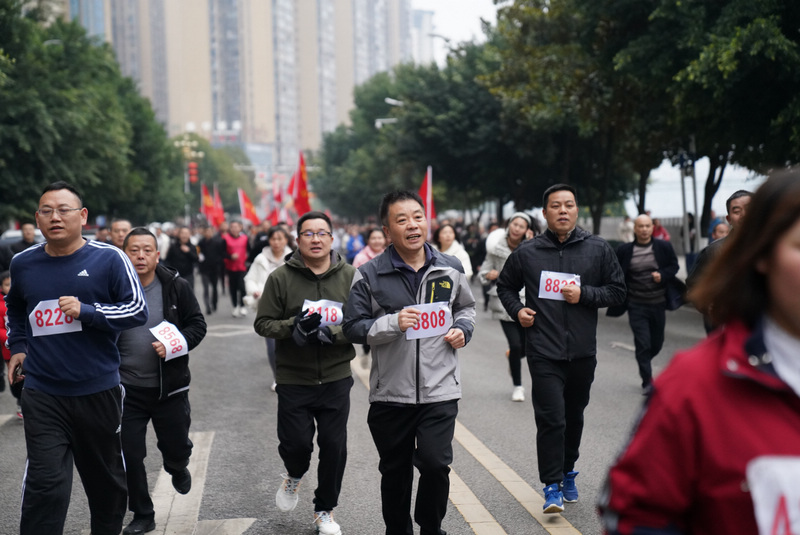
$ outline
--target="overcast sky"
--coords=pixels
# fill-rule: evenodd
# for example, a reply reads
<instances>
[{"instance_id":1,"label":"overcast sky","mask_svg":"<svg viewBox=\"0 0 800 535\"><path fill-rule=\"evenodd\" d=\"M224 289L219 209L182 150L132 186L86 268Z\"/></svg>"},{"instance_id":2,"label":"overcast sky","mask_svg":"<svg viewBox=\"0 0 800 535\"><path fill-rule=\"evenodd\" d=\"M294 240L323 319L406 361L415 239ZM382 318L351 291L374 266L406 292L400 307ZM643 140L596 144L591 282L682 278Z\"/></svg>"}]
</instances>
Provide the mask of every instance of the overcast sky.
<instances>
[{"instance_id":1,"label":"overcast sky","mask_svg":"<svg viewBox=\"0 0 800 535\"><path fill-rule=\"evenodd\" d=\"M486 19L495 25L496 21L496 8L492 0L412 0L413 9L419 9L435 12L434 18L435 32L448 38L455 44L464 41L470 41L474 36L479 43L485 39L481 27L480 18ZM434 39L436 63L442 64L447 53L446 43L441 39Z\"/></svg>"}]
</instances>

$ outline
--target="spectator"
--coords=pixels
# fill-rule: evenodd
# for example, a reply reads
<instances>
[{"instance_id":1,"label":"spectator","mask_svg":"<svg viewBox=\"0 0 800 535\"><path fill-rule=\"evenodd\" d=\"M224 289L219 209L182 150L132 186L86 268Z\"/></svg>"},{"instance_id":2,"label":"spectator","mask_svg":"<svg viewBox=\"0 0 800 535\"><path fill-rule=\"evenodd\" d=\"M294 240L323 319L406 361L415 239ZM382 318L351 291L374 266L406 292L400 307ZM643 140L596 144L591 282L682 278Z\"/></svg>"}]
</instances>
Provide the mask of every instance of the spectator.
<instances>
[{"instance_id":1,"label":"spectator","mask_svg":"<svg viewBox=\"0 0 800 535\"><path fill-rule=\"evenodd\" d=\"M235 220L230 223L228 232L222 235L226 245L224 262L226 275L229 281L229 288L232 305L232 314L234 318L247 315L247 311L243 300L246 293L244 282L244 277L246 273L246 261L249 251L249 244L248 237L242 231L242 225L240 221Z\"/></svg>"},{"instance_id":2,"label":"spectator","mask_svg":"<svg viewBox=\"0 0 800 535\"><path fill-rule=\"evenodd\" d=\"M653 225L653 230L652 237L656 239L660 239L666 241L670 241L671 238L669 233L666 228L661 225L661 219L655 218L652 219Z\"/></svg>"},{"instance_id":3,"label":"spectator","mask_svg":"<svg viewBox=\"0 0 800 535\"><path fill-rule=\"evenodd\" d=\"M21 240L10 245L10 250L13 255L18 253L36 244L35 237L35 227L33 223L27 222L21 225L22 236Z\"/></svg>"},{"instance_id":4,"label":"spectator","mask_svg":"<svg viewBox=\"0 0 800 535\"><path fill-rule=\"evenodd\" d=\"M433 235L433 241L436 248L444 254L456 257L461 263L465 274L470 281L473 274L471 262L469 256L464 248L458 240L455 227L451 223L447 223L440 226Z\"/></svg>"},{"instance_id":5,"label":"spectator","mask_svg":"<svg viewBox=\"0 0 800 535\"><path fill-rule=\"evenodd\" d=\"M110 238L113 245L121 249L125 238L132 228L130 221L126 219L113 219L111 225Z\"/></svg>"}]
</instances>

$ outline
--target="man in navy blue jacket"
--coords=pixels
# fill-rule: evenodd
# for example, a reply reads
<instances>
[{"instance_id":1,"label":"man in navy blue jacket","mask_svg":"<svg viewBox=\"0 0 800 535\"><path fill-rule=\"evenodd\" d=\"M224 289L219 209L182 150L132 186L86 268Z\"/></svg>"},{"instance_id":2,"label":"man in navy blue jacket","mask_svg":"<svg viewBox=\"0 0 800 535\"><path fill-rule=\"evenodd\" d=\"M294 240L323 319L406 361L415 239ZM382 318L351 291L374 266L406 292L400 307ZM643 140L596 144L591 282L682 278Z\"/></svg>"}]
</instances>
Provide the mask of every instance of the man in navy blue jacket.
<instances>
[{"instance_id":1,"label":"man in navy blue jacket","mask_svg":"<svg viewBox=\"0 0 800 535\"><path fill-rule=\"evenodd\" d=\"M119 332L146 323L148 308L136 273L125 254L114 246L82 238L81 231L89 215L77 190L65 182L57 182L45 188L36 213L36 221L46 239L45 243L32 246L14 257L10 267L13 283L6 299L8 314L8 342L11 353L8 369L9 382L14 383L19 376L25 379L21 400L28 458L24 480L19 534L61 534L63 530L72 488L73 461L79 472L88 500L93 535L118 535L121 529L127 497L125 472L120 439L122 400L119 371L120 357L115 343Z\"/></svg>"}]
</instances>

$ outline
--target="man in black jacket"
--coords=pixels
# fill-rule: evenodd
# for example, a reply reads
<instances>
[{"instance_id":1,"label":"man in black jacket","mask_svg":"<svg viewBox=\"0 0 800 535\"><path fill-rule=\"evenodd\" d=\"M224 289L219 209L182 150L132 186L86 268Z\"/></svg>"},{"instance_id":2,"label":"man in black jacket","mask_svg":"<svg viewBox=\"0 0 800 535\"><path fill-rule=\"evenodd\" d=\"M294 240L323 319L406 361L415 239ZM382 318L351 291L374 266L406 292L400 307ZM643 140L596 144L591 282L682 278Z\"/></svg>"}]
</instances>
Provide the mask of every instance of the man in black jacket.
<instances>
[{"instance_id":1,"label":"man in black jacket","mask_svg":"<svg viewBox=\"0 0 800 535\"><path fill-rule=\"evenodd\" d=\"M537 428L537 450L540 479L545 485L545 514L564 511L563 501L574 502L578 499L574 466L578 458L583 425L583 412L588 403L596 365L596 343L597 309L622 303L625 297L624 277L613 250L605 240L577 227L578 209L575 191L570 185L557 184L544 191L543 211L548 230L519 246L508 258L497 282L497 293L508 314L526 328L527 355L532 381L532 398ZM525 305L520 301L519 291L525 287Z\"/></svg>"},{"instance_id":2,"label":"man in black jacket","mask_svg":"<svg viewBox=\"0 0 800 535\"><path fill-rule=\"evenodd\" d=\"M643 388L645 393L649 392L652 379L652 370L651 361L663 347L667 304L667 289L674 279L679 267L676 255L671 244L664 240L652 239L653 223L649 215L643 214L634 219L634 241L620 245L616 251L625 279L628 291L628 296L626 305L630 326L634 335L635 353Z\"/></svg>"},{"instance_id":3,"label":"man in black jacket","mask_svg":"<svg viewBox=\"0 0 800 535\"><path fill-rule=\"evenodd\" d=\"M121 355L120 375L126 394L122 418L122 447L126 463L129 507L134 514L132 522L123 530L124 534L138 534L153 531L155 527L153 503L149 495L144 459L146 455L146 425L152 420L165 470L172 475L172 484L179 493L187 494L191 487L191 477L188 466L193 444L188 436L191 419L188 392L190 380L188 352L199 344L206 333L206 323L190 285L173 269L160 265L157 240L149 230L140 227L132 230L124 240L123 249L130 259L140 279L150 311L150 318L145 326L122 332L117 343Z\"/></svg>"}]
</instances>

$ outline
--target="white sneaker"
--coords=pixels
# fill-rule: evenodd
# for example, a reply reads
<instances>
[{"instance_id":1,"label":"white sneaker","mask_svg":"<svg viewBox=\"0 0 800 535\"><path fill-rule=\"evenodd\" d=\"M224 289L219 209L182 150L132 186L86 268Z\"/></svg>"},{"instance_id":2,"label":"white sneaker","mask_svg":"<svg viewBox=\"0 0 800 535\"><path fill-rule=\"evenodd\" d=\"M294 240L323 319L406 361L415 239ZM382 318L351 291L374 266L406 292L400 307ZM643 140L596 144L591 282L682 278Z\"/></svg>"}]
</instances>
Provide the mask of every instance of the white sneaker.
<instances>
[{"instance_id":1,"label":"white sneaker","mask_svg":"<svg viewBox=\"0 0 800 535\"><path fill-rule=\"evenodd\" d=\"M341 530L339 525L333 519L333 513L330 511L320 511L314 513L314 525L316 529L316 533L323 535L341 535Z\"/></svg>"},{"instance_id":2,"label":"white sneaker","mask_svg":"<svg viewBox=\"0 0 800 535\"><path fill-rule=\"evenodd\" d=\"M276 505L278 509L284 512L288 512L294 510L298 502L298 488L302 479L293 478L284 473L284 479L279 488L276 494Z\"/></svg>"},{"instance_id":3,"label":"white sneaker","mask_svg":"<svg viewBox=\"0 0 800 535\"><path fill-rule=\"evenodd\" d=\"M237 318L239 317L239 311L238 307L234 307L232 311L232 317Z\"/></svg>"},{"instance_id":4,"label":"white sneaker","mask_svg":"<svg viewBox=\"0 0 800 535\"><path fill-rule=\"evenodd\" d=\"M273 381L272 385L271 385L270 389L272 392L276 392L277 384L277 383Z\"/></svg>"},{"instance_id":5,"label":"white sneaker","mask_svg":"<svg viewBox=\"0 0 800 535\"><path fill-rule=\"evenodd\" d=\"M525 401L525 390L523 386L515 386L511 396L511 400L515 402L521 402Z\"/></svg>"},{"instance_id":6,"label":"white sneaker","mask_svg":"<svg viewBox=\"0 0 800 535\"><path fill-rule=\"evenodd\" d=\"M242 306L242 307L239 308L239 315L242 317L247 316L248 312L247 307Z\"/></svg>"}]
</instances>

